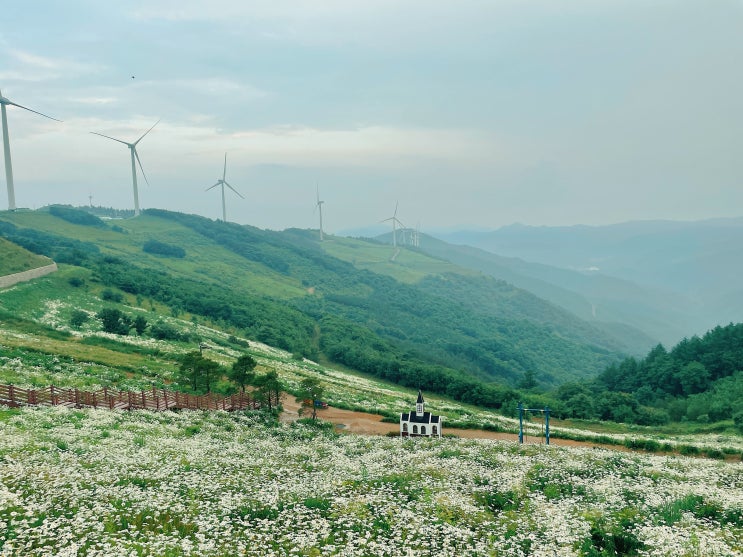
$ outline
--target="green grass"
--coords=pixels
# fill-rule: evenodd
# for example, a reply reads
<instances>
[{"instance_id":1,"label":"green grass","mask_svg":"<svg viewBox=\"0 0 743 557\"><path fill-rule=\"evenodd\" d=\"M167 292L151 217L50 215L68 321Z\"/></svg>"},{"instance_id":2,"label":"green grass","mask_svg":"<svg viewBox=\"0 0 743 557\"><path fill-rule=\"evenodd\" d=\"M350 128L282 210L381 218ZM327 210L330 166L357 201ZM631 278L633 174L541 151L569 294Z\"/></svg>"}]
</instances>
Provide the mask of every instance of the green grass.
<instances>
[{"instance_id":1,"label":"green grass","mask_svg":"<svg viewBox=\"0 0 743 557\"><path fill-rule=\"evenodd\" d=\"M0 276L17 273L51 264L51 260L43 256L34 254L0 237Z\"/></svg>"},{"instance_id":2,"label":"green grass","mask_svg":"<svg viewBox=\"0 0 743 557\"><path fill-rule=\"evenodd\" d=\"M454 273L474 276L481 274L475 271L469 271L443 260L437 259L411 248L400 246L400 250L394 261L390 260L396 251L391 245L385 245L370 241L337 237L331 237L321 245L325 252L337 258L352 263L355 267L390 276L401 282L412 284L417 282L430 275L439 275L447 273Z\"/></svg>"},{"instance_id":3,"label":"green grass","mask_svg":"<svg viewBox=\"0 0 743 557\"><path fill-rule=\"evenodd\" d=\"M4 213L2 218L19 226L32 228L47 232L85 240L97 244L102 253L126 259L134 257L139 265L167 271L183 277L199 277L203 280L221 285L228 283L231 287L240 291L286 299L306 295L306 289L299 281L272 271L251 265L244 259L208 239L173 221L143 214L135 219L125 219L113 221L118 228L123 229L125 233L116 231L112 228L99 228L76 225L42 212ZM168 242L186 249L186 257L182 259L161 257L143 252L142 247L148 239L168 237Z\"/></svg>"}]
</instances>

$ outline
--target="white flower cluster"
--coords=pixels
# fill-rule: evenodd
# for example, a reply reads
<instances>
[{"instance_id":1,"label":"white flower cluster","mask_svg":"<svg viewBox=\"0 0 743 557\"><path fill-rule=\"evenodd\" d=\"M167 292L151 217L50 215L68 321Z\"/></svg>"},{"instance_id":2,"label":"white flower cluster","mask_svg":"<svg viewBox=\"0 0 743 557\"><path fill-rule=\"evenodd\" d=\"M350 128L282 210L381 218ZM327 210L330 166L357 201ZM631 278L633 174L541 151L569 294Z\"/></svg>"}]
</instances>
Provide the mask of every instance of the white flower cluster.
<instances>
[{"instance_id":1,"label":"white flower cluster","mask_svg":"<svg viewBox=\"0 0 743 557\"><path fill-rule=\"evenodd\" d=\"M306 426L265 423L261 414L119 412L49 408L14 410L0 408L0 556L234 555L279 556L335 555L344 556L464 555L571 556L597 554L600 544L622 544L645 556L696 555L743 556L743 473L739 464L678 457L657 457L592 449L575 449L479 440L385 438L322 434Z\"/></svg>"}]
</instances>

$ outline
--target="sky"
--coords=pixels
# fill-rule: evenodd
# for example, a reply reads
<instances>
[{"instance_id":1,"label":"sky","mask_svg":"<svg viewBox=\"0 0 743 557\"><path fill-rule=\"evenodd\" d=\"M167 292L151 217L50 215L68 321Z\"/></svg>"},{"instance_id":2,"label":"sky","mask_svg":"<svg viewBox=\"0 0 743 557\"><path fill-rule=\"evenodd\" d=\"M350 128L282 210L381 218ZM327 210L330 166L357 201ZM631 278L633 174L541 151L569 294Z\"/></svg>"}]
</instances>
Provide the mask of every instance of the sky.
<instances>
[{"instance_id":1,"label":"sky","mask_svg":"<svg viewBox=\"0 0 743 557\"><path fill-rule=\"evenodd\" d=\"M221 177L227 152L227 181L246 198L227 192L227 220L271 229L318 228L317 190L323 202L324 230L333 233L377 225L395 212L405 226L422 228L498 228L515 222L534 225L606 224L639 219L695 220L743 215L743 71L743 0L364 0L133 0L122 2L32 0L5 4L0 21L0 92L12 101L61 120L61 124L10 106L8 116L17 206L35 208L54 203L134 208L129 153L124 145L88 133L96 132L133 142L158 120L159 124L137 146L149 185L140 177L140 205L222 218L219 189L204 191ZM3 190L0 211L9 206Z\"/></svg>"}]
</instances>

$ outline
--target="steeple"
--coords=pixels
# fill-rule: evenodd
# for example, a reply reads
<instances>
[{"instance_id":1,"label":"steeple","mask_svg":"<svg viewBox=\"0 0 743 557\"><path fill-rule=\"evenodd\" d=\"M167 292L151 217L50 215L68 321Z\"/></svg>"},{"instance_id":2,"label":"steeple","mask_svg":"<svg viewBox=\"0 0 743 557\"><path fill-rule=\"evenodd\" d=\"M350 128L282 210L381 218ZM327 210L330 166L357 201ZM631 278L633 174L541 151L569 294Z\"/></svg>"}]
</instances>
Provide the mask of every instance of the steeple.
<instances>
[{"instance_id":1,"label":"steeple","mask_svg":"<svg viewBox=\"0 0 743 557\"><path fill-rule=\"evenodd\" d=\"M416 415L421 417L424 413L424 406L425 402L424 401L421 390L419 388L418 399L417 397L416 408Z\"/></svg>"}]
</instances>

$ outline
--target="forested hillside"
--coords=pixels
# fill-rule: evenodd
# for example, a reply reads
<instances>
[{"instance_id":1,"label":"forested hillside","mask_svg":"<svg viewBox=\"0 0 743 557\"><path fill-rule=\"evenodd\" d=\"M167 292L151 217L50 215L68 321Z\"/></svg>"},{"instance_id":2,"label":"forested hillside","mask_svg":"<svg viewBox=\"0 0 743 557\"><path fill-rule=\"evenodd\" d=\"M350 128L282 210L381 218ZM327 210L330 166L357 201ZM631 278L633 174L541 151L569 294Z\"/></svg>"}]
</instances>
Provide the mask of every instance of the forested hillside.
<instances>
[{"instance_id":1,"label":"forested hillside","mask_svg":"<svg viewBox=\"0 0 743 557\"><path fill-rule=\"evenodd\" d=\"M81 269L81 278L129 293L139 298L169 305L173 312L186 312L207 318L252 338L314 358L324 358L401 383L496 407L517 397L510 389L529 376L546 385L590 377L619 359L616 343L560 310L499 281L470 274L431 276L417 285L358 268L324 252L314 235L304 231L272 232L165 211L149 210L141 218L106 222L75 217L73 210L55 214L36 212L0 216L0 235L30 250ZM153 253L153 239L160 246Z\"/></svg>"},{"instance_id":2,"label":"forested hillside","mask_svg":"<svg viewBox=\"0 0 743 557\"><path fill-rule=\"evenodd\" d=\"M612 364L593 381L585 384L565 383L551 394L553 405L559 415L570 417L587 418L646 424L687 421L702 424L717 422L736 426L743 431L743 324L731 324L724 327L717 327L701 337L696 336L683 340L668 352L661 344L655 347L642 359L628 358L618 364Z\"/></svg>"}]
</instances>

